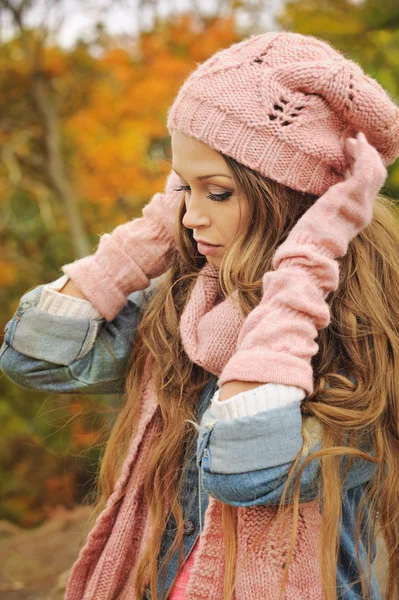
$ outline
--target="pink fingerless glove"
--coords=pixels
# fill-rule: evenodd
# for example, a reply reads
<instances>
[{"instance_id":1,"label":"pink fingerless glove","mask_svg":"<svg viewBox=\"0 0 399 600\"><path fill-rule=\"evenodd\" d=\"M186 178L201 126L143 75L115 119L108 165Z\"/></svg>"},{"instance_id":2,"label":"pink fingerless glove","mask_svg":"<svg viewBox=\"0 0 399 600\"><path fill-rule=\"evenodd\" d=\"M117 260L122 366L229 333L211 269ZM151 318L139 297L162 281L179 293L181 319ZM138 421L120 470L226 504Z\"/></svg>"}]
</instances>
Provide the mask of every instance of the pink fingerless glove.
<instances>
[{"instance_id":1,"label":"pink fingerless glove","mask_svg":"<svg viewBox=\"0 0 399 600\"><path fill-rule=\"evenodd\" d=\"M68 275L101 314L109 321L113 320L125 304L128 295L134 291L144 289L149 286L150 280L163 274L172 264L176 252L175 229L177 214L182 194L173 189L181 183L175 172L171 171L167 178L164 193L156 193L143 209L141 218L136 218L115 228L111 234L106 233L101 236L96 253L62 266L61 270Z\"/></svg>"},{"instance_id":2,"label":"pink fingerless glove","mask_svg":"<svg viewBox=\"0 0 399 600\"><path fill-rule=\"evenodd\" d=\"M218 381L219 388L228 381L236 380L265 383L270 382L293 385L303 388L307 394L313 393L313 371L310 358L318 352L317 330L326 327L330 321L330 310L325 300L328 294L337 289L339 278L339 265L335 259L346 254L349 242L372 221L374 200L386 178L387 171L376 149L369 144L364 134L359 133L356 139L347 139L346 148L350 155L351 175L345 180L329 188L306 212L297 222L286 239L278 248L273 259L273 270L263 276L263 295L260 303L246 318L239 334L236 351L225 366Z\"/></svg>"}]
</instances>

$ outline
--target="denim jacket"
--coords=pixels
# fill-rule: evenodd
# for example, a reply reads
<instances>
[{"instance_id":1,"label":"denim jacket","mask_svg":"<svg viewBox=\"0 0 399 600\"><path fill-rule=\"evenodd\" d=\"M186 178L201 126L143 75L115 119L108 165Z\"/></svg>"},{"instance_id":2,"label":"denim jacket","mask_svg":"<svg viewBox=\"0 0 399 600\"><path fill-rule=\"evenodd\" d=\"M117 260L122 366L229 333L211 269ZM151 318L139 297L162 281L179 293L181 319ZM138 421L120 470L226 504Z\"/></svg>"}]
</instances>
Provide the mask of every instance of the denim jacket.
<instances>
[{"instance_id":1,"label":"denim jacket","mask_svg":"<svg viewBox=\"0 0 399 600\"><path fill-rule=\"evenodd\" d=\"M217 388L217 379L215 375L201 392L197 408L198 425L194 428L188 464L185 470L181 497L184 519L184 561L188 557L201 531L209 495L234 506L276 505L280 499L292 461L301 449L303 444L300 402L291 405L227 421L221 421L215 418L210 409L211 400ZM43 284L24 294L15 313L5 328L4 341L0 349L0 368L7 377L23 388L59 393L96 394L123 394L127 360L132 348L144 305L156 287L157 279L153 279L149 288L131 293L124 307L111 323L102 318L92 319L75 318L51 314L37 308ZM344 480L342 502L342 523L336 581L339 600L354 600L361 597L361 586L355 582L359 575L355 547L355 528L357 511L364 488L372 476L375 465L361 459L355 459ZM178 549L174 554L168 568L164 568L163 559L174 538L176 524L172 516L168 520L163 536L158 561L159 567L158 590L160 596L163 579L166 598L177 575ZM320 498L321 478L319 461L315 459L307 465L301 477L300 498L302 502ZM303 454L303 459L320 448L320 440L316 437ZM373 600L381 599L376 577L372 574ZM362 562L364 558L366 540L363 534L359 549ZM374 541L372 555L374 560L377 546ZM344 471L346 462L344 458L341 465ZM151 598L148 589L144 598Z\"/></svg>"}]
</instances>

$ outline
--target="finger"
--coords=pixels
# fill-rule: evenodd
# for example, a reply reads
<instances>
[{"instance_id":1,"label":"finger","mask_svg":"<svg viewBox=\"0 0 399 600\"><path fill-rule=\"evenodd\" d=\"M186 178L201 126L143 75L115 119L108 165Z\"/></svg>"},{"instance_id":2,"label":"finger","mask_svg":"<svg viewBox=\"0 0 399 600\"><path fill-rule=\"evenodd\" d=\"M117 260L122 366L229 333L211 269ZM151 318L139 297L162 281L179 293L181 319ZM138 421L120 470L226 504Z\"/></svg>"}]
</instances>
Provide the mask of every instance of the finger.
<instances>
[{"instance_id":1,"label":"finger","mask_svg":"<svg viewBox=\"0 0 399 600\"><path fill-rule=\"evenodd\" d=\"M368 141L364 133L360 131L357 134L357 139L363 142L368 142Z\"/></svg>"},{"instance_id":2,"label":"finger","mask_svg":"<svg viewBox=\"0 0 399 600\"><path fill-rule=\"evenodd\" d=\"M344 148L344 153L350 167L351 168L352 168L356 155L356 147L357 143L355 139L351 138L347 138L345 141Z\"/></svg>"},{"instance_id":3,"label":"finger","mask_svg":"<svg viewBox=\"0 0 399 600\"><path fill-rule=\"evenodd\" d=\"M357 144L355 139L353 138L347 138L346 142L346 146L347 148L350 152L352 154Z\"/></svg>"}]
</instances>

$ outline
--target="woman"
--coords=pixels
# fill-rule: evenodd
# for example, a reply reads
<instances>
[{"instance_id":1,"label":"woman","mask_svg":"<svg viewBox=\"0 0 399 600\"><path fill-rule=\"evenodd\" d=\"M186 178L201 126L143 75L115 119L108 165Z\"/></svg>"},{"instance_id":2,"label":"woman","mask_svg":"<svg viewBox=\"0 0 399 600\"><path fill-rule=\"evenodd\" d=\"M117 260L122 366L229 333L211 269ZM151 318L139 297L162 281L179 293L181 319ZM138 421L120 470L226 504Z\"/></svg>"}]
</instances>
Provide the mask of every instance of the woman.
<instances>
[{"instance_id":1,"label":"woman","mask_svg":"<svg viewBox=\"0 0 399 600\"><path fill-rule=\"evenodd\" d=\"M393 600L399 577L398 449L399 344L398 340L399 240L396 217L391 202L378 194L387 174L385 167L399 156L399 111L386 92L357 66L320 39L289 32L255 35L215 54L189 74L167 115L174 163L163 194L156 194L138 218L102 236L95 254L62 267L65 276L24 296L7 328L0 361L4 373L23 387L89 393L124 392L125 401L111 434L101 465L95 523L73 567L65 596L67 600L143 598L331 600L381 597L370 563L374 560L377 516L390 554L388 569L388 599Z\"/></svg>"}]
</instances>

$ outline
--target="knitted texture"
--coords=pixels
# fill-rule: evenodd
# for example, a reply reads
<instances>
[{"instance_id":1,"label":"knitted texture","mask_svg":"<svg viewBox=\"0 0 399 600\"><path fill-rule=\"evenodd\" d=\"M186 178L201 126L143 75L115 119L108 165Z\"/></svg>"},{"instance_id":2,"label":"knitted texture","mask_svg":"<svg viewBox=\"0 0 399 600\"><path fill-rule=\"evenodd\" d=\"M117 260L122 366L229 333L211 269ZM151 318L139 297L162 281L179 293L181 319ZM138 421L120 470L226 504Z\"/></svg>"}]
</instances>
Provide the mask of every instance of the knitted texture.
<instances>
[{"instance_id":1,"label":"knitted texture","mask_svg":"<svg viewBox=\"0 0 399 600\"><path fill-rule=\"evenodd\" d=\"M176 129L201 141L263 175L294 189L321 195L332 185L344 179L347 163L344 152L345 137L352 137L359 131L363 131L372 145L379 151L385 165L392 164L399 154L399 109L378 82L364 73L360 66L320 39L291 32L271 32L254 35L217 52L197 67L184 82L168 111L167 124L170 134Z\"/></svg>"},{"instance_id":2,"label":"knitted texture","mask_svg":"<svg viewBox=\"0 0 399 600\"><path fill-rule=\"evenodd\" d=\"M255 35L216 53L198 67L184 82L168 112L167 125L170 133L177 129L200 140L266 176L295 189L321 195L332 185L344 179L347 165L344 149L344 140L362 130L372 145L378 150L385 165L391 164L399 155L399 109L378 82L366 75L356 63L347 59L326 42L313 37L290 32L274 32ZM164 193L156 193L143 210L143 217L116 227L113 232L102 234L96 253L60 267L109 322L119 313L130 293L148 287L150 280L165 272L171 265L176 254L175 225L181 194L173 189L181 182L173 170L168 176ZM103 295L104 285L109 292Z\"/></svg>"},{"instance_id":3,"label":"knitted texture","mask_svg":"<svg viewBox=\"0 0 399 600\"><path fill-rule=\"evenodd\" d=\"M67 295L63 293L59 293L59 290L62 289L69 279L68 274L63 276L52 282L44 286L37 307L42 310L51 314L56 314L76 318L98 319L103 317L92 304L87 300Z\"/></svg>"},{"instance_id":4,"label":"knitted texture","mask_svg":"<svg viewBox=\"0 0 399 600\"><path fill-rule=\"evenodd\" d=\"M236 566L237 570L237 586L235 596L238 600L264 598L278 600L278 596L281 574L288 555L292 520L292 511L282 519L277 519L277 508L258 506L251 509L239 508L237 518L237 535L239 540ZM219 535L215 535L211 528L217 523L221 530L221 504L211 498L212 505L209 511L209 517L203 533L197 540L193 549L171 591L170 600L202 600L207 597L211 600L220 600L223 596L223 581L224 571L218 566L216 578L214 563L220 563L219 553L225 552ZM319 559L317 551L317 539L320 528L320 518L314 503L302 503L299 515L299 526L294 553L294 559L290 566L287 590L283 600L297 600L303 598L314 600L322 598L321 581L318 572ZM251 550L251 544L261 531L267 532L261 539L262 552ZM296 560L297 554L307 557L306 561ZM264 553L268 555L267 570L264 563ZM246 551L248 558L244 559Z\"/></svg>"},{"instance_id":5,"label":"knitted texture","mask_svg":"<svg viewBox=\"0 0 399 600\"><path fill-rule=\"evenodd\" d=\"M99 516L73 567L67 586L65 600L131 600L138 562L151 531L148 507L143 492L147 461L151 454L151 442L161 431L162 424L154 383L153 358L148 354L142 380L143 389L136 399L140 404L140 421L117 482L104 510ZM230 298L213 307L210 299L214 297L216 279L214 266L206 263L202 269L181 319L180 326L184 348L191 360L205 365L216 373L234 353L237 339L243 320L237 308L231 306ZM240 507L238 526L238 557L243 556L249 540L258 529L260 521L268 544L262 543L242 569L237 565L237 600L254 600L261 592L272 599L277 595L280 570L286 554L286 539L291 529L291 513L276 527L274 507L263 507L261 512L249 507ZM224 558L221 516L221 503L210 497L204 520L204 529L195 553L188 586L185 592L185 600L219 600L223 595ZM302 505L298 533L298 544L294 557L292 571L283 600L322 600L321 578L317 556L321 520L319 501ZM227 306L228 326L234 331L220 342L227 319L218 318L220 331L207 327L208 315L214 311L220 316L223 306ZM186 571L182 581L177 580L180 588L188 576Z\"/></svg>"},{"instance_id":6,"label":"knitted texture","mask_svg":"<svg viewBox=\"0 0 399 600\"><path fill-rule=\"evenodd\" d=\"M325 299L329 293L337 289L339 278L339 266L335 259L345 255L350 241L372 220L374 199L388 174L376 149L371 146L363 134L359 132L355 145L351 144L353 156L348 159L353 162L351 175L344 181L334 185L313 204L299 220L276 252L273 261L274 270L263 275L263 295L260 303L248 316L240 332L237 342L237 351L224 368L218 381L220 387L226 382L234 380L283 383L301 387L310 395L313 391L313 371L310 358L318 352L318 345L315 341L318 330L326 327L330 321L330 311Z\"/></svg>"},{"instance_id":7,"label":"knitted texture","mask_svg":"<svg viewBox=\"0 0 399 600\"><path fill-rule=\"evenodd\" d=\"M134 567L143 549L143 544L150 531L150 523L148 517L148 510L143 494L143 487L146 463L151 449L151 436L159 430L160 421L156 414L158 406L152 387L151 361L149 356L144 369L141 399L141 415L136 434L133 438L119 477L104 509L98 517L84 545L81 549L77 560L74 564L66 587L65 600L111 600L121 591L128 577L135 577Z\"/></svg>"},{"instance_id":8,"label":"knitted texture","mask_svg":"<svg viewBox=\"0 0 399 600\"><path fill-rule=\"evenodd\" d=\"M386 174L373 154L347 181L348 158L345 154L345 139L362 130L378 152L383 165L391 164L399 154L399 111L382 87L357 66L320 39L289 32L258 34L217 53L197 68L185 81L169 111L167 123L170 132L177 129L200 140L262 174L295 189L325 196L314 204L315 214L297 223L298 227L276 251L272 272L264 274L264 291L260 305L244 320L238 308L236 294L215 305L218 290L217 269L208 263L202 268L180 322L182 342L188 357L219 377L219 385L231 379L290 384L312 391L311 357L317 350L316 331L329 323L329 310L324 298L338 284L338 264L335 259L343 254L353 236L369 222L371 204ZM65 600L131 600L138 562L152 529L143 489L146 467L152 448L151 441L161 432L162 422L154 384L153 362L148 354L139 397L141 417L120 474L106 506L97 519L73 567L66 590ZM95 254L62 267L102 315L111 321L125 304L129 292L145 288L171 265L176 249L174 230L181 194L173 191L173 174L169 176L164 194L156 194L144 210L142 216L103 235ZM236 600L277 599L281 574L286 557L292 522L291 510L279 519L273 506L239 507L237 529ZM205 515L205 526L192 559L193 564L185 593L185 600L219 600L223 597L224 557L220 502L211 497ZM301 504L296 545L283 600L323 600L318 555L321 520L318 501ZM262 540L244 563L244 555L256 535L262 531ZM370 177L366 171L372 162Z\"/></svg>"},{"instance_id":9,"label":"knitted texture","mask_svg":"<svg viewBox=\"0 0 399 600\"><path fill-rule=\"evenodd\" d=\"M299 368L292 368L289 351L295 353L303 346L318 350L313 340L318 328L325 327L329 320L329 310L324 298L327 291L335 288L338 281L338 266L332 257L341 255L346 251L349 240L368 223L372 215L372 201L387 173L378 154L361 136L354 151L353 175L344 182L335 185L308 210L276 252L274 263L276 270L266 274L272 282L276 277L277 285L271 294L267 285L261 303L261 326L254 326L261 333L253 337L253 322L246 334L242 334L258 307L244 320L234 299L234 294L217 304L219 282L217 266L207 263L202 267L180 320L180 329L183 346L191 360L218 375L241 353L236 341L250 339L240 358L241 372L249 372L256 363L255 375L262 380L272 377L271 381L309 386L309 378L302 376ZM149 355L143 377L144 389L140 398L141 419L113 493L95 525L73 568L65 596L66 600L114 600L116 593L123 600L131 597L138 560L151 529L147 507L143 493L146 462L151 452L150 438L160 432L161 424ZM277 598L279 578L286 555L292 516L289 511L283 519L276 519L275 508L265 507L240 507L237 525L237 600L251 600L258 597ZM205 516L205 527L198 546L186 591L186 600L219 600L223 595L224 557L220 502L211 497ZM301 506L297 543L284 600L322 600L322 593L317 550L321 520L318 501ZM241 569L240 562L255 532L263 530L266 542L261 544ZM299 336L285 337L292 321L305 321ZM296 305L292 303L291 280L304 282L295 289ZM274 345L280 343L284 351L274 361ZM273 350L267 361L260 360L270 345ZM280 278L280 269L285 273L285 261L290 276ZM334 207L331 218L325 206ZM237 365L233 378L241 374ZM279 285L285 293L279 294ZM272 322L275 330L269 329Z\"/></svg>"},{"instance_id":10,"label":"knitted texture","mask_svg":"<svg viewBox=\"0 0 399 600\"><path fill-rule=\"evenodd\" d=\"M93 305L108 321L112 321L126 303L127 296L131 293L149 287L150 280L163 274L172 264L176 251L175 231L177 214L182 195L174 189L180 180L172 170L167 179L164 193L156 193L151 200L143 209L141 218L137 218L116 227L111 234L106 233L101 236L97 250L94 254L74 261L61 267L62 271L69 276ZM104 295L104 287L108 293Z\"/></svg>"},{"instance_id":11,"label":"knitted texture","mask_svg":"<svg viewBox=\"0 0 399 600\"><path fill-rule=\"evenodd\" d=\"M305 394L304 390L296 386L289 385L269 383L263 385L259 385L251 389L240 392L226 400L219 401L221 389L217 389L213 395L210 407L212 414L216 419L225 421L232 420L246 416L253 416L260 412L272 410L278 408L286 407L291 404L295 404L301 401L305 398Z\"/></svg>"},{"instance_id":12,"label":"knitted texture","mask_svg":"<svg viewBox=\"0 0 399 600\"><path fill-rule=\"evenodd\" d=\"M215 303L220 291L219 282L219 268L208 261L199 272L190 297L180 318L180 332L183 345L191 360L213 374L219 375L224 366L236 350L238 335L243 324L244 318L238 306L236 291L220 303Z\"/></svg>"},{"instance_id":13,"label":"knitted texture","mask_svg":"<svg viewBox=\"0 0 399 600\"><path fill-rule=\"evenodd\" d=\"M292 507L281 517L277 519L277 507L265 506L256 506L251 508L239 507L237 511L237 537L236 586L234 598L238 600L251 600L263 598L270 600L278 600L282 572L288 555L292 521ZM324 597L319 570L318 543L321 521L317 502L301 503L295 548L283 600L320 600ZM184 598L188 600L220 600L223 596L224 574L224 561L220 559L224 554L223 540L220 532L222 527L221 512L221 503L211 497L208 508L209 517L199 541ZM262 530L262 535L253 548L252 544ZM248 550L247 559L243 560Z\"/></svg>"}]
</instances>

